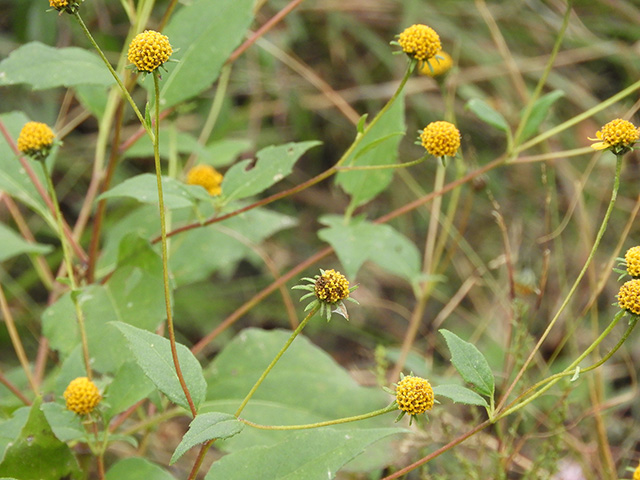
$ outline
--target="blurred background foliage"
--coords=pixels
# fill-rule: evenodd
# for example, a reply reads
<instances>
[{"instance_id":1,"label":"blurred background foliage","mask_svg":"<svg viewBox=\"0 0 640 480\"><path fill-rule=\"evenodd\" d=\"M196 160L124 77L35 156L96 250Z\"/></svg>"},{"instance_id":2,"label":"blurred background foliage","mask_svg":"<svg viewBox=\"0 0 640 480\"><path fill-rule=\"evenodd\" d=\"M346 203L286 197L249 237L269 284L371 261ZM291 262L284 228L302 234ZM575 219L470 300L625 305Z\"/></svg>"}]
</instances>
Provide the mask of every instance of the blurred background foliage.
<instances>
[{"instance_id":1,"label":"blurred background foliage","mask_svg":"<svg viewBox=\"0 0 640 480\"><path fill-rule=\"evenodd\" d=\"M407 63L403 55L393 56L389 43L406 25L427 23L440 34L444 49L454 57L454 69L438 80L414 74L405 89L407 135L400 143L398 161L408 161L423 155L413 134L433 120L453 119L462 133L463 160L448 164L447 182L499 157L505 150L504 136L475 117L465 106L470 99L482 99L502 114L513 129L550 55L566 4L559 0L474 1L470 0L306 0L234 63L228 91L211 140L235 140L229 159L252 158L259 149L274 144L318 140L323 144L307 152L290 177L271 189L270 194L298 184L331 166L352 142L357 121L363 113L375 114L394 91ZM451 375L446 349L436 330L443 326L476 343L488 358L500 384L510 372L501 372L505 354L517 357L529 350L559 305L584 262L610 195L614 155L590 154L514 164L493 170L443 197L444 212L453 195L459 195L451 233L441 245L442 257L408 368L435 381ZM624 479L626 466L638 459L640 411L637 395L638 342L632 341L599 373L574 388L544 396L527 412L445 456L431 471L438 478L545 478L541 472L564 471L563 479L612 478L611 464ZM542 126L542 131L585 111L637 80L640 72L640 4L630 0L575 1L567 33L544 92L561 90L565 95L555 103ZM374 370L384 356L393 363L416 301L411 284L368 261L351 281L360 284L350 321L313 322L305 333L364 384L375 385ZM640 242L638 223L622 238L638 195L638 154L626 155L618 203L590 273L537 360L537 371L545 372L549 358L562 358L590 341L599 322L607 323L615 312L616 275L602 269L607 261ZM67 220L73 224L90 180L98 120L66 89L35 91L16 85L2 88L1 113L17 110L66 132L63 151L57 158L55 181ZM273 276L254 253L218 267L213 274L179 286L174 293L179 341L192 346L259 290L270 284ZM292 217L298 223L276 232L260 246L280 272L285 272L327 245L317 237L322 214L343 214L350 200L334 181L326 181L269 207L272 211ZM22 44L36 40L50 46L90 48L78 25L43 8L44 0L0 0L0 58L5 58ZM39 336L39 319L48 298L24 255L3 263L0 273L28 348L34 353ZM372 220L431 191L437 163L431 158L419 166L397 171L385 192L354 213ZM82 7L84 19L111 60L116 63L130 25L119 0L87 0ZM636 94L523 154L527 156L589 146L589 138L608 120L637 112ZM204 353L211 359L242 327L287 328L288 322L281 295L270 295L215 340ZM166 121L167 127L197 138L215 92L215 86L179 107ZM448 407L433 413L436 420L427 427L421 448L450 437L462 424L479 422L469 408ZM429 221L429 204L390 222L422 251ZM117 168L114 185L136 174L153 171L153 157L143 148L134 146ZM111 204L104 230L107 243L134 203ZM505 224L516 281L517 297L511 302L505 260L505 241L497 217ZM267 1L257 12L253 30L284 8L286 1ZM56 243L45 224L34 215L29 222L40 243ZM6 332L1 330L3 370L17 366ZM595 284L604 277L611 277L593 306L588 306ZM512 351L504 348L512 317L515 324ZM124 139L135 130L135 118L129 109ZM168 2L157 1L152 18L157 23ZM105 92L85 90L84 99L95 97L98 105ZM341 269L334 256L317 267ZM566 474L578 465L583 477ZM145 90L137 89L135 97L141 105ZM376 347L387 347L376 359Z\"/></svg>"}]
</instances>

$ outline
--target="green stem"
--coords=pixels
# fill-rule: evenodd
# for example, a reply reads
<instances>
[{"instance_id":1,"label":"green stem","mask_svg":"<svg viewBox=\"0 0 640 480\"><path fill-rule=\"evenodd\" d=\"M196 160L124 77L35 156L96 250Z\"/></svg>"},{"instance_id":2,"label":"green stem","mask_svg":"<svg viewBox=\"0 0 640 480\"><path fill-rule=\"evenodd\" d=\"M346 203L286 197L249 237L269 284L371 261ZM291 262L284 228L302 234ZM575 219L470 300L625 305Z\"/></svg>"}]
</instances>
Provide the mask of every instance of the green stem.
<instances>
[{"instance_id":1,"label":"green stem","mask_svg":"<svg viewBox=\"0 0 640 480\"><path fill-rule=\"evenodd\" d=\"M343 166L337 167L337 171L346 171L369 170L376 170L391 169L404 168L416 165L421 163L428 157L426 156L421 158L413 161L402 163L397 164L377 165L350 166Z\"/></svg>"},{"instance_id":2,"label":"green stem","mask_svg":"<svg viewBox=\"0 0 640 480\"><path fill-rule=\"evenodd\" d=\"M149 125L147 125L143 116L126 88L118 75L115 71L98 45L83 21L79 13L77 11L72 15L74 15L91 44L96 50L101 58L116 81L126 99L133 109L140 122L147 132L153 143L154 140L154 135Z\"/></svg>"},{"instance_id":3,"label":"green stem","mask_svg":"<svg viewBox=\"0 0 640 480\"><path fill-rule=\"evenodd\" d=\"M622 164L622 155L616 155L616 167L613 187L610 201L606 212L590 253L582 269L560 307L555 315L552 319L513 381L505 393L497 408L498 412L502 408L508 397L511 392L524 373L542 344L547 337L572 297L593 259L600 242L604 234L617 197L619 186L620 176Z\"/></svg>"},{"instance_id":4,"label":"green stem","mask_svg":"<svg viewBox=\"0 0 640 480\"><path fill-rule=\"evenodd\" d=\"M63 219L59 204L51 176L48 172L44 162L40 162L46 179L49 192L54 208L55 217L63 252L63 257L71 288L71 298L75 308L81 340L83 355L87 377L91 379L92 375L86 330L84 322L84 316L77 297L78 287L75 277L71 253L64 232Z\"/></svg>"},{"instance_id":5,"label":"green stem","mask_svg":"<svg viewBox=\"0 0 640 480\"><path fill-rule=\"evenodd\" d=\"M238 420L248 425L257 429L272 430L296 430L316 428L352 422L370 418L394 411L398 410L398 406L394 402L384 408L364 414L339 419L300 425L279 425L271 426L258 424L241 418Z\"/></svg>"},{"instance_id":6,"label":"green stem","mask_svg":"<svg viewBox=\"0 0 640 480\"><path fill-rule=\"evenodd\" d=\"M179 382L183 390L191 411L193 417L197 416L197 412L190 393L184 379L178 358L171 304L169 279L168 258L166 227L166 216L163 197L161 166L159 153L160 93L159 86L158 73L156 68L153 72L155 99L155 107L154 112L155 120L153 140L154 154L159 206L161 225L161 243L164 293L169 337L173 362Z\"/></svg>"},{"instance_id":7,"label":"green stem","mask_svg":"<svg viewBox=\"0 0 640 480\"><path fill-rule=\"evenodd\" d=\"M238 417L258 388L294 340L319 309L319 305L314 307L293 332L285 344L267 367L246 396L237 410L234 415Z\"/></svg>"},{"instance_id":8,"label":"green stem","mask_svg":"<svg viewBox=\"0 0 640 480\"><path fill-rule=\"evenodd\" d=\"M618 342L604 357L594 364L578 371L578 364L587 356L606 338L626 312L622 309L614 318L610 324L594 342L575 360L566 368L562 371L536 383L520 396L520 398L525 397L535 390L537 392L533 395L505 410L499 415L492 419L493 422L497 421L524 407L543 394L564 377L594 370L611 358L627 339L638 322L639 316L633 315L625 332ZM546 385L538 391L536 390L543 385Z\"/></svg>"}]
</instances>

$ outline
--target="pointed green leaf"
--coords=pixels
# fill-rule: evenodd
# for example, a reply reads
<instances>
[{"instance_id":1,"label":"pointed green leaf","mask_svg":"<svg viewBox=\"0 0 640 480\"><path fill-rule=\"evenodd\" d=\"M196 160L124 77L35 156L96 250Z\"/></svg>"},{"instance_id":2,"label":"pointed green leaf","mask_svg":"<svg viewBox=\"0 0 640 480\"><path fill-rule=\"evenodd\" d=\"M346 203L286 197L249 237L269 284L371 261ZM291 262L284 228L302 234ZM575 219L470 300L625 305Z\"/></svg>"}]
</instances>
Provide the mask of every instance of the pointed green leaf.
<instances>
[{"instance_id":1,"label":"pointed green leaf","mask_svg":"<svg viewBox=\"0 0 640 480\"><path fill-rule=\"evenodd\" d=\"M297 143L290 143L283 145L266 147L258 152L255 166L249 167L254 162L248 159L235 164L226 172L222 185L222 194L227 201L249 197L258 194L281 180L291 173L294 165L303 154L311 148L320 144L317 140Z\"/></svg>"},{"instance_id":2,"label":"pointed green leaf","mask_svg":"<svg viewBox=\"0 0 640 480\"><path fill-rule=\"evenodd\" d=\"M362 429L354 428L342 429L321 428L304 431L289 432L283 441L274 445L248 448L232 453L215 462L204 479L209 480L224 478L230 480L251 479L270 480L333 479L339 470L348 462L364 452L369 446L386 437L408 431L398 428Z\"/></svg>"},{"instance_id":3,"label":"pointed green leaf","mask_svg":"<svg viewBox=\"0 0 640 480\"><path fill-rule=\"evenodd\" d=\"M173 454L169 463L173 464L188 450L194 446L204 443L212 439L223 439L228 438L237 434L243 429L244 425L234 416L229 414L217 412L206 413L200 414L193 419L188 430Z\"/></svg>"},{"instance_id":4,"label":"pointed green leaf","mask_svg":"<svg viewBox=\"0 0 640 480\"><path fill-rule=\"evenodd\" d=\"M23 480L60 480L61 478L78 479L82 478L75 458L67 444L56 438L43 413L40 409L43 400L39 396L31 406L28 420L15 439L9 446L0 465L0 476L14 476Z\"/></svg>"},{"instance_id":5,"label":"pointed green leaf","mask_svg":"<svg viewBox=\"0 0 640 480\"><path fill-rule=\"evenodd\" d=\"M137 457L131 457L120 460L110 468L106 475L106 480L138 480L142 479L147 480L175 480L175 477L160 467L143 458Z\"/></svg>"},{"instance_id":6,"label":"pointed green leaf","mask_svg":"<svg viewBox=\"0 0 640 480\"><path fill-rule=\"evenodd\" d=\"M482 354L474 345L463 340L453 333L444 329L438 330L445 338L452 357L451 359L452 363L464 380L472 385L481 394L490 398L493 397L495 388L494 377L488 364L485 358Z\"/></svg>"},{"instance_id":7,"label":"pointed green leaf","mask_svg":"<svg viewBox=\"0 0 640 480\"><path fill-rule=\"evenodd\" d=\"M0 251L0 262L21 254L26 253L44 254L51 251L52 247L50 245L46 245L28 242L22 237L16 233L11 229L0 223L0 245L2 245L2 249Z\"/></svg>"},{"instance_id":8,"label":"pointed green leaf","mask_svg":"<svg viewBox=\"0 0 640 480\"><path fill-rule=\"evenodd\" d=\"M16 49L5 59L0 64L0 86L12 85L25 83L29 85L35 90L91 84L107 86L113 84L115 81L100 58L89 50L75 47L61 48L47 46L39 42L30 42Z\"/></svg>"},{"instance_id":9,"label":"pointed green leaf","mask_svg":"<svg viewBox=\"0 0 640 480\"><path fill-rule=\"evenodd\" d=\"M114 326L120 330L127 340L139 365L147 376L156 386L162 392L173 402L189 411L189 406L179 381L173 362L169 340L156 334L132 326L121 322L114 322ZM206 385L199 362L184 345L177 344L178 358L185 382L196 407L205 399Z\"/></svg>"},{"instance_id":10,"label":"pointed green leaf","mask_svg":"<svg viewBox=\"0 0 640 480\"><path fill-rule=\"evenodd\" d=\"M540 97L535 103L525 126L523 129L520 140L525 140L537 132L542 122L543 122L554 103L566 94L560 90L555 90Z\"/></svg>"},{"instance_id":11,"label":"pointed green leaf","mask_svg":"<svg viewBox=\"0 0 640 480\"><path fill-rule=\"evenodd\" d=\"M485 399L472 390L459 385L440 385L433 388L436 398L441 396L448 398L455 403L459 403L487 407L489 406Z\"/></svg>"},{"instance_id":12,"label":"pointed green leaf","mask_svg":"<svg viewBox=\"0 0 640 480\"><path fill-rule=\"evenodd\" d=\"M501 131L505 132L509 132L509 127L504 117L485 102L479 99L473 99L466 103L466 108L472 111L479 119Z\"/></svg>"}]
</instances>

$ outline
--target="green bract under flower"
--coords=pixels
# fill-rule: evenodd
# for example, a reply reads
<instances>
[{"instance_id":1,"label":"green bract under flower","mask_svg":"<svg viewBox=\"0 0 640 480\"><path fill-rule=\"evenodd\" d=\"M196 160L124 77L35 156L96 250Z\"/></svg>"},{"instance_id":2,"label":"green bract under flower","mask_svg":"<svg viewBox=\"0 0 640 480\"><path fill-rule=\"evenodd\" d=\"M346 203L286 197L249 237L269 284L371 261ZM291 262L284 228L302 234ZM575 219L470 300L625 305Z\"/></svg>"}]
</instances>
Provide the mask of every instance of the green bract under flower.
<instances>
[{"instance_id":1,"label":"green bract under flower","mask_svg":"<svg viewBox=\"0 0 640 480\"><path fill-rule=\"evenodd\" d=\"M320 314L329 321L332 312L339 313L348 320L348 315L346 307L342 300L348 300L357 304L358 302L354 299L350 298L350 293L355 290L357 286L349 287L349 281L339 272L332 269L328 270L320 270L321 274L317 275L313 278L302 278L311 284L305 285L297 285L292 288L310 291L299 300L302 301L315 295L315 299L306 306L305 311L311 310L313 308L319 308Z\"/></svg>"}]
</instances>

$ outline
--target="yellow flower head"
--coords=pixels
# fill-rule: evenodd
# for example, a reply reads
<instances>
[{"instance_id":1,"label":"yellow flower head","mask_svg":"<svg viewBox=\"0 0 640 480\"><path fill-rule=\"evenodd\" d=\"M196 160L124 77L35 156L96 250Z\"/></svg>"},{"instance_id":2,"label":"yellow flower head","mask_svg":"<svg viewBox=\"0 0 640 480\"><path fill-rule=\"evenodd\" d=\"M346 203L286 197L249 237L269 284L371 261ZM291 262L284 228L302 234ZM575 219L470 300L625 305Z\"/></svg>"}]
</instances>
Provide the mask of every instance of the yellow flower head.
<instances>
[{"instance_id":1,"label":"yellow flower head","mask_svg":"<svg viewBox=\"0 0 640 480\"><path fill-rule=\"evenodd\" d=\"M640 277L640 246L636 246L629 249L625 254L625 259L627 272L630 276L635 277Z\"/></svg>"},{"instance_id":2,"label":"yellow flower head","mask_svg":"<svg viewBox=\"0 0 640 480\"><path fill-rule=\"evenodd\" d=\"M198 165L190 169L187 175L187 183L191 185L199 185L203 187L208 191L210 195L215 196L221 194L221 184L224 176L211 166L203 164L202 165Z\"/></svg>"},{"instance_id":3,"label":"yellow flower head","mask_svg":"<svg viewBox=\"0 0 640 480\"><path fill-rule=\"evenodd\" d=\"M590 146L597 150L602 150L609 149L615 154L620 154L625 153L630 150L633 146L640 138L640 133L633 123L619 118L604 125L600 130L596 132L596 138L588 138L593 141L599 140Z\"/></svg>"},{"instance_id":4,"label":"yellow flower head","mask_svg":"<svg viewBox=\"0 0 640 480\"><path fill-rule=\"evenodd\" d=\"M316 279L314 289L316 297L321 301L331 304L338 302L350 296L349 283L345 276L338 272L332 269L330 269L325 271Z\"/></svg>"},{"instance_id":5,"label":"yellow flower head","mask_svg":"<svg viewBox=\"0 0 640 480\"><path fill-rule=\"evenodd\" d=\"M421 143L429 154L437 157L454 156L460 146L461 136L459 130L451 123L444 121L437 121L431 123L425 127L420 136Z\"/></svg>"},{"instance_id":6,"label":"yellow flower head","mask_svg":"<svg viewBox=\"0 0 640 480\"><path fill-rule=\"evenodd\" d=\"M431 384L427 380L420 377L410 376L406 376L401 379L396 388L396 400L398 407L401 411L410 415L418 415L432 409L434 404L434 393Z\"/></svg>"},{"instance_id":7,"label":"yellow flower head","mask_svg":"<svg viewBox=\"0 0 640 480\"><path fill-rule=\"evenodd\" d=\"M66 408L71 411L79 415L84 415L90 413L98 404L102 398L96 385L91 380L86 377L78 377L70 382L63 395L66 402Z\"/></svg>"},{"instance_id":8,"label":"yellow flower head","mask_svg":"<svg viewBox=\"0 0 640 480\"><path fill-rule=\"evenodd\" d=\"M52 130L44 123L30 121L24 125L17 139L17 146L19 151L26 155L39 159L46 157L54 142L55 136Z\"/></svg>"},{"instance_id":9,"label":"yellow flower head","mask_svg":"<svg viewBox=\"0 0 640 480\"><path fill-rule=\"evenodd\" d=\"M416 24L405 29L398 37L398 43L402 49L410 58L414 58L421 61L427 60L435 56L441 49L441 44L439 36L433 29L425 25L420 24Z\"/></svg>"},{"instance_id":10,"label":"yellow flower head","mask_svg":"<svg viewBox=\"0 0 640 480\"><path fill-rule=\"evenodd\" d=\"M49 0L50 6L59 11L60 12L64 11L71 14L77 11L80 5L80 1L84 0Z\"/></svg>"},{"instance_id":11,"label":"yellow flower head","mask_svg":"<svg viewBox=\"0 0 640 480\"><path fill-rule=\"evenodd\" d=\"M449 54L443 51L439 51L433 58L429 59L423 63L419 71L419 73L427 76L434 77L442 75L449 71L453 65L453 59Z\"/></svg>"},{"instance_id":12,"label":"yellow flower head","mask_svg":"<svg viewBox=\"0 0 640 480\"><path fill-rule=\"evenodd\" d=\"M621 308L635 315L640 315L640 279L632 279L632 280L625 282L620 288L618 295L618 303Z\"/></svg>"},{"instance_id":13,"label":"yellow flower head","mask_svg":"<svg viewBox=\"0 0 640 480\"><path fill-rule=\"evenodd\" d=\"M167 36L152 30L147 30L137 35L131 42L128 51L128 60L141 72L152 72L169 60L173 51Z\"/></svg>"},{"instance_id":14,"label":"yellow flower head","mask_svg":"<svg viewBox=\"0 0 640 480\"><path fill-rule=\"evenodd\" d=\"M633 476L633 480L640 480L640 465L638 465L638 466L634 472Z\"/></svg>"}]
</instances>

